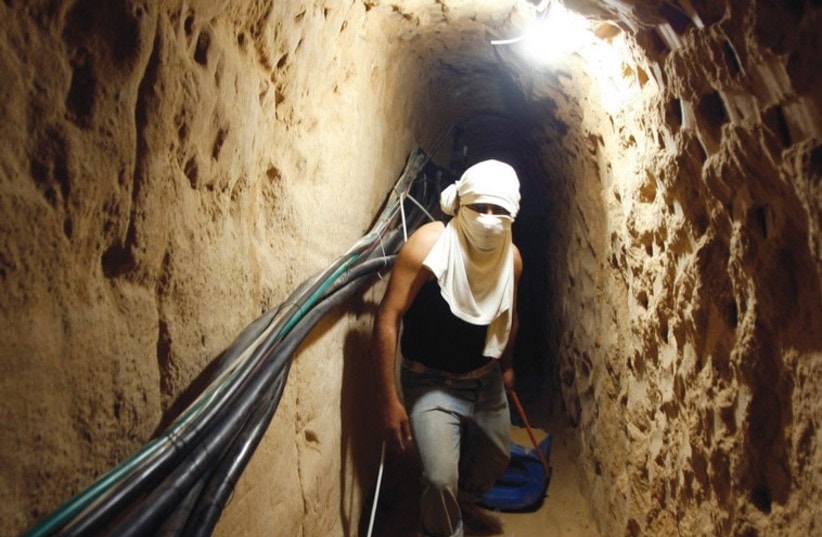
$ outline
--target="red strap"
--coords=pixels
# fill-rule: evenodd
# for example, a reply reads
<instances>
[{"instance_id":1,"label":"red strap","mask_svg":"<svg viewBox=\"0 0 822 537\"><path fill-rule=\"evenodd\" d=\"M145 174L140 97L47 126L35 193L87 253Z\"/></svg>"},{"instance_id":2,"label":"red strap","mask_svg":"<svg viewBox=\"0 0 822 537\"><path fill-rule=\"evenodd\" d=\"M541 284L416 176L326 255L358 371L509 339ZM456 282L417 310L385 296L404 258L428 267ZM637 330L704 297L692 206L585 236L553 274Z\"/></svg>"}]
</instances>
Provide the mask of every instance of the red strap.
<instances>
[{"instance_id":1,"label":"red strap","mask_svg":"<svg viewBox=\"0 0 822 537\"><path fill-rule=\"evenodd\" d=\"M510 395L525 426L545 472L545 479L548 480L550 473L548 463L537 441L517 395L513 389L509 390Z\"/></svg>"}]
</instances>

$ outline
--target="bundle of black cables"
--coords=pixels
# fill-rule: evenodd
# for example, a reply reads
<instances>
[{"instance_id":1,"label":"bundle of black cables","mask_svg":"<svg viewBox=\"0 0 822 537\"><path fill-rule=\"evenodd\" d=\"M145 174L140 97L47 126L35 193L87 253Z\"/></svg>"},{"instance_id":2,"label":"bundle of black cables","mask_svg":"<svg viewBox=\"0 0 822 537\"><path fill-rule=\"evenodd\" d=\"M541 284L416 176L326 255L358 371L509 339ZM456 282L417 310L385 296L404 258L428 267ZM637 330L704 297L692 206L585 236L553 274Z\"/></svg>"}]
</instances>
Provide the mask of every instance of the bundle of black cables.
<instances>
[{"instance_id":1,"label":"bundle of black cables","mask_svg":"<svg viewBox=\"0 0 822 537\"><path fill-rule=\"evenodd\" d=\"M392 265L405 233L409 233L431 216L427 208L435 207L440 190L437 184L445 172L432 164L425 151L418 149L409 155L404 169L380 216L367 234L321 273L307 280L283 303L265 313L246 328L219 357L218 374L208 387L164 433L147 444L137 453L94 483L26 533L25 537L110 535L123 536L165 535L206 536L211 534L234 487L272 419L282 396L295 350L322 317L369 283L375 274Z\"/></svg>"}]
</instances>

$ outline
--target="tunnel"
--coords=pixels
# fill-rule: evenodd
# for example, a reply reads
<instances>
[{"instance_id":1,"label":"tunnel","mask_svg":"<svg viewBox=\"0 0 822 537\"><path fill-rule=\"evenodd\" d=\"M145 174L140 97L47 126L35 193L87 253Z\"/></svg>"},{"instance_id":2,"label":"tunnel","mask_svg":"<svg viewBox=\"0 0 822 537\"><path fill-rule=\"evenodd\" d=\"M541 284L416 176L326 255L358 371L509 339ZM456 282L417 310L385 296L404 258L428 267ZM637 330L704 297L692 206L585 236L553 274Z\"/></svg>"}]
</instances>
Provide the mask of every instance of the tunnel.
<instances>
[{"instance_id":1,"label":"tunnel","mask_svg":"<svg viewBox=\"0 0 822 537\"><path fill-rule=\"evenodd\" d=\"M0 156L0 360L3 370L0 397L0 534L14 536L28 530L158 436L195 397L215 360L245 328L356 242L379 215L410 153L420 147L440 170L457 175L473 162L492 157L511 163L521 178L522 208L513 229L524 263L519 303L522 326L514 357L518 388L537 421L550 418L573 457L561 471L579 487L595 535L804 536L822 532L822 431L822 237L822 91L818 58L822 5L816 0L240 0L5 0L0 3L0 116L4 120ZM362 536L380 460L369 344L374 313L385 287L385 273L323 317L296 350L279 406L219 519L214 535ZM570 18L553 27L541 26L560 13Z\"/></svg>"}]
</instances>

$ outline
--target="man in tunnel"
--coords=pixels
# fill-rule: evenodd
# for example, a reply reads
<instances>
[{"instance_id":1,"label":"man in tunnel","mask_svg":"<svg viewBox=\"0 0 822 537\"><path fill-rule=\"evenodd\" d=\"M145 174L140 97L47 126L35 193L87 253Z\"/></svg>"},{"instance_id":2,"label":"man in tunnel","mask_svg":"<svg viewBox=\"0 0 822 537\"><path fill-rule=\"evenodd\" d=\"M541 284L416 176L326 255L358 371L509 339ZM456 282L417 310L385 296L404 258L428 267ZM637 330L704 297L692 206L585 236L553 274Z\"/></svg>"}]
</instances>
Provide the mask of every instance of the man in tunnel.
<instances>
[{"instance_id":1,"label":"man in tunnel","mask_svg":"<svg viewBox=\"0 0 822 537\"><path fill-rule=\"evenodd\" d=\"M462 536L464 521L508 465L511 421L505 391L513 387L512 351L518 325L516 306L517 287L522 268L521 254L512 241L511 225L519 209L519 180L512 166L496 160L486 160L469 167L458 181L443 191L440 201L444 214L454 217L446 224L434 221L420 227L400 250L375 320L372 347L378 370L378 403L387 444L402 452L414 442L422 467L422 489L420 501L420 529L425 536ZM401 382L404 405L397 389L395 378L395 359L401 322Z\"/></svg>"}]
</instances>

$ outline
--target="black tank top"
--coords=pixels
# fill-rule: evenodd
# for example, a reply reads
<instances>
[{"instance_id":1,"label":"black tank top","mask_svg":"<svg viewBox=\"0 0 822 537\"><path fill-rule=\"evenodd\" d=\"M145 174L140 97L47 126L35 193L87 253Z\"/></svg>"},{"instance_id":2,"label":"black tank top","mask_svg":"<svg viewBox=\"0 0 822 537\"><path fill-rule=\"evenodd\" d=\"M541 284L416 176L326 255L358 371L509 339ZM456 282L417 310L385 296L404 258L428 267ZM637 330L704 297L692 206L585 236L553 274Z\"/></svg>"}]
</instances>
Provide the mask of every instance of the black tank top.
<instances>
[{"instance_id":1,"label":"black tank top","mask_svg":"<svg viewBox=\"0 0 822 537\"><path fill-rule=\"evenodd\" d=\"M474 325L461 320L451 313L449 305L442 297L436 280L430 280L423 285L412 304L403 317L403 330L401 338L402 353L404 357L431 367L453 373L466 373L486 364L489 358L483 356L487 329L487 325Z\"/></svg>"}]
</instances>

